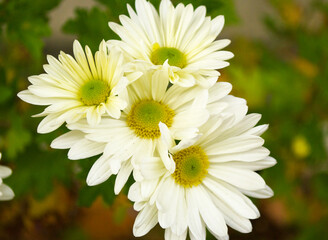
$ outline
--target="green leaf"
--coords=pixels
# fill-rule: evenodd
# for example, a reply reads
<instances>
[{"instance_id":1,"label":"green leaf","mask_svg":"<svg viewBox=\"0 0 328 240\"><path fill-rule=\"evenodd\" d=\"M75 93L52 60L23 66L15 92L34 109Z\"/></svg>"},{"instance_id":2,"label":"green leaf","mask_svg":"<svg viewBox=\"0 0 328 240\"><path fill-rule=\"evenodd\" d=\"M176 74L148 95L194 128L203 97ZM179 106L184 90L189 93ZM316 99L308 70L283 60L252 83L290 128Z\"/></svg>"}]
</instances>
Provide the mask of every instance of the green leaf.
<instances>
[{"instance_id":1,"label":"green leaf","mask_svg":"<svg viewBox=\"0 0 328 240\"><path fill-rule=\"evenodd\" d=\"M5 103L11 96L12 98L13 92L13 88L12 90L11 86L7 86L5 72L6 71L2 68L0 68L0 104Z\"/></svg>"},{"instance_id":2,"label":"green leaf","mask_svg":"<svg viewBox=\"0 0 328 240\"><path fill-rule=\"evenodd\" d=\"M81 188L79 192L78 205L81 206L90 207L95 200L96 200L99 195L103 198L104 202L108 204L108 205L112 205L116 197L114 193L114 189L115 177L113 176L103 183L95 186L89 186L85 185Z\"/></svg>"},{"instance_id":3,"label":"green leaf","mask_svg":"<svg viewBox=\"0 0 328 240\"><path fill-rule=\"evenodd\" d=\"M96 200L99 195L103 198L104 202L108 204L108 205L112 205L113 201L115 200L116 196L114 193L114 187L116 176L111 177L103 183L100 184L95 186L88 186L86 183L86 179L90 169L98 157L87 158L77 162L79 171L78 175L77 175L79 179L83 182L82 186L79 192L78 202L78 205L83 206L90 207L95 200Z\"/></svg>"},{"instance_id":4,"label":"green leaf","mask_svg":"<svg viewBox=\"0 0 328 240\"><path fill-rule=\"evenodd\" d=\"M9 42L16 42L20 43L26 47L29 51L33 58L40 60L42 56L43 42L43 37L50 35L51 31L48 25L48 20L47 15L48 11L52 9L59 4L60 0L46 0L48 1L38 0L33 1L25 0L13 0L9 1L5 1L0 4L0 21L1 25L4 25L6 30L5 33L6 34L5 39Z\"/></svg>"},{"instance_id":5,"label":"green leaf","mask_svg":"<svg viewBox=\"0 0 328 240\"><path fill-rule=\"evenodd\" d=\"M24 151L26 147L31 141L31 135L29 131L23 126L23 120L16 115L14 114L12 115L11 116L11 125L6 135L7 153L8 157L10 158L14 158L20 153Z\"/></svg>"},{"instance_id":6,"label":"green leaf","mask_svg":"<svg viewBox=\"0 0 328 240\"><path fill-rule=\"evenodd\" d=\"M0 86L0 104L1 104L7 101L13 94L13 92L11 88L6 86Z\"/></svg>"},{"instance_id":7,"label":"green leaf","mask_svg":"<svg viewBox=\"0 0 328 240\"><path fill-rule=\"evenodd\" d=\"M41 199L47 196L52 191L55 181L60 182L65 184L69 184L71 175L70 170L71 162L68 160L64 151L50 150L49 148L43 149L45 145L38 144L34 142L37 146L37 148L30 146L24 153L17 156L16 165L13 171L13 175L9 178L7 182L13 189L18 199L22 195L29 193L34 195L37 199Z\"/></svg>"},{"instance_id":8,"label":"green leaf","mask_svg":"<svg viewBox=\"0 0 328 240\"><path fill-rule=\"evenodd\" d=\"M313 188L316 193L316 194L322 201L327 202L328 202L328 193L327 189L328 183L328 173L322 172L314 177L313 184Z\"/></svg>"},{"instance_id":9,"label":"green leaf","mask_svg":"<svg viewBox=\"0 0 328 240\"><path fill-rule=\"evenodd\" d=\"M109 17L107 13L103 11L96 7L94 7L89 11L78 7L75 11L76 15L74 19L69 20L64 24L63 29L64 32L78 35L78 38L82 45L88 45L94 53L97 49L98 50L100 42L103 40L107 40L115 38L115 34L109 29L108 25Z\"/></svg>"}]
</instances>

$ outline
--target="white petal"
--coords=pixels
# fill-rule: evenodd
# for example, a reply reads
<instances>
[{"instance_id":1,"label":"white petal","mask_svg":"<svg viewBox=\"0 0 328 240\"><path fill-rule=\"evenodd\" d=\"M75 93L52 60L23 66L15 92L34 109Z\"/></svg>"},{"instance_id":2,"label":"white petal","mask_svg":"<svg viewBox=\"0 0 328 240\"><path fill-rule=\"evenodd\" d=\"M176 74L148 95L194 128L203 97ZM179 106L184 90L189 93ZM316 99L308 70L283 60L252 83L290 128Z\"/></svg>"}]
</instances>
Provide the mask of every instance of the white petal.
<instances>
[{"instance_id":1,"label":"white petal","mask_svg":"<svg viewBox=\"0 0 328 240\"><path fill-rule=\"evenodd\" d=\"M119 172L116 177L114 191L117 196L127 181L132 172L133 168L130 162L129 161L125 161L122 165Z\"/></svg>"},{"instance_id":2,"label":"white petal","mask_svg":"<svg viewBox=\"0 0 328 240\"><path fill-rule=\"evenodd\" d=\"M214 84L212 88L209 89L209 98L208 102L210 103L214 102L219 101L224 97L229 94L232 89L232 85L230 83L226 82L219 82L215 84Z\"/></svg>"},{"instance_id":3,"label":"white petal","mask_svg":"<svg viewBox=\"0 0 328 240\"><path fill-rule=\"evenodd\" d=\"M175 206L174 210L173 211L173 207L167 212L163 212L159 211L158 214L158 221L161 227L164 229L171 227L174 223L176 214L175 208L176 209L177 204L176 200L178 199L176 197L174 200L174 205L172 203L172 206Z\"/></svg>"},{"instance_id":4,"label":"white petal","mask_svg":"<svg viewBox=\"0 0 328 240\"><path fill-rule=\"evenodd\" d=\"M198 128L194 128L180 129L175 129L171 127L172 134L175 140L176 139L178 140L183 139L191 139L197 137L199 131Z\"/></svg>"},{"instance_id":5,"label":"white petal","mask_svg":"<svg viewBox=\"0 0 328 240\"><path fill-rule=\"evenodd\" d=\"M144 0L136 0L136 5L135 3L137 13L140 21L144 28L150 40L150 42L154 43L155 42L159 42L161 38L160 36L160 32L158 32L162 29L159 27L159 17L157 12L156 12L154 7L148 2Z\"/></svg>"},{"instance_id":6,"label":"white petal","mask_svg":"<svg viewBox=\"0 0 328 240\"><path fill-rule=\"evenodd\" d=\"M191 62L196 60L197 59L205 58L210 54L223 48L227 46L231 43L231 41L227 39L221 39L223 40L218 40L213 42L206 48L198 52L194 52L194 55L189 55L190 60Z\"/></svg>"},{"instance_id":7,"label":"white petal","mask_svg":"<svg viewBox=\"0 0 328 240\"><path fill-rule=\"evenodd\" d=\"M253 113L254 114L249 114L244 117L241 122L234 126L229 129L223 133L222 137L227 136L248 135L252 135L253 134L249 134L249 130L251 129L257 124L261 117L261 114L257 114Z\"/></svg>"},{"instance_id":8,"label":"white petal","mask_svg":"<svg viewBox=\"0 0 328 240\"><path fill-rule=\"evenodd\" d=\"M128 198L130 201L137 202L141 201L141 196L140 189L141 191L140 184L142 183L138 182L136 182L132 184L129 189L128 194Z\"/></svg>"},{"instance_id":9,"label":"white petal","mask_svg":"<svg viewBox=\"0 0 328 240\"><path fill-rule=\"evenodd\" d=\"M169 149L173 147L174 143L174 140L169 129L168 128L164 123L160 122L159 123L159 127L161 135L161 138L164 144L166 144Z\"/></svg>"},{"instance_id":10,"label":"white petal","mask_svg":"<svg viewBox=\"0 0 328 240\"><path fill-rule=\"evenodd\" d=\"M88 61L89 67L91 71L93 79L100 79L100 75L99 77L97 69L94 59L94 57L89 47L87 46L85 46L85 53Z\"/></svg>"},{"instance_id":11,"label":"white petal","mask_svg":"<svg viewBox=\"0 0 328 240\"><path fill-rule=\"evenodd\" d=\"M132 35L136 36L136 39L128 39L127 40L128 43L132 43L133 40L135 41L138 40L144 42L144 45L148 45L152 44L150 43L144 30L140 24L135 24L135 22L128 17L124 15L120 15L119 18L120 21L126 30ZM130 14L131 15L137 16L136 15L130 6L128 4L128 10ZM135 56L139 54L133 54L129 51L127 52ZM111 29L113 25L111 23L110 25ZM115 25L113 31L115 31ZM138 19L134 19L137 20L139 23ZM132 12L135 14L131 14ZM140 49L138 50L142 50L144 49Z\"/></svg>"},{"instance_id":12,"label":"white petal","mask_svg":"<svg viewBox=\"0 0 328 240\"><path fill-rule=\"evenodd\" d=\"M206 237L206 232L204 231L205 227L205 225L202 219L201 219L197 205L196 199L194 199L190 193L191 190L192 192L192 189L187 189L186 192L186 197L188 209L188 226L190 231L195 237L195 239L205 239Z\"/></svg>"},{"instance_id":13,"label":"white petal","mask_svg":"<svg viewBox=\"0 0 328 240\"><path fill-rule=\"evenodd\" d=\"M245 132L244 134L253 135L259 136L263 134L268 128L270 126L267 124L263 124L265 125L261 125L253 128Z\"/></svg>"},{"instance_id":14,"label":"white petal","mask_svg":"<svg viewBox=\"0 0 328 240\"><path fill-rule=\"evenodd\" d=\"M238 191L231 186L221 181L217 180L211 180L213 179L207 177L203 181L207 188L211 191L222 201L245 218L254 219L258 217L258 214L244 201L244 197L240 196L243 194L239 193L237 193Z\"/></svg>"},{"instance_id":15,"label":"white petal","mask_svg":"<svg viewBox=\"0 0 328 240\"><path fill-rule=\"evenodd\" d=\"M77 62L81 67L87 75L90 80L92 77L91 73L89 69L89 65L86 57L82 47L80 43L76 40L75 40L73 44L73 50L74 56Z\"/></svg>"},{"instance_id":16,"label":"white petal","mask_svg":"<svg viewBox=\"0 0 328 240\"><path fill-rule=\"evenodd\" d=\"M157 141L157 149L160 156L167 170L171 173L173 173L175 169L175 163L173 159L169 156L169 152L168 151L171 144L172 146L172 143L169 143L168 145L167 141L171 142L171 140L167 139L169 136L169 131L165 124L159 124L160 128L161 131L165 133L163 134L167 137L163 137L161 136Z\"/></svg>"},{"instance_id":17,"label":"white petal","mask_svg":"<svg viewBox=\"0 0 328 240\"><path fill-rule=\"evenodd\" d=\"M206 153L209 155L215 155L232 153L241 152L249 150L260 147L264 144L264 140L260 137L256 136L245 136L241 135L241 136L232 137L227 139L220 142L217 142L205 148Z\"/></svg>"},{"instance_id":18,"label":"white petal","mask_svg":"<svg viewBox=\"0 0 328 240\"><path fill-rule=\"evenodd\" d=\"M240 189L241 192L251 197L263 199L272 197L274 194L272 190L269 186L265 186L265 188L260 190L252 191L248 191Z\"/></svg>"},{"instance_id":19,"label":"white petal","mask_svg":"<svg viewBox=\"0 0 328 240\"><path fill-rule=\"evenodd\" d=\"M69 89L65 90L61 88L49 85L45 86L31 85L28 88L28 90L33 94L40 97L49 98L61 98L74 99L76 98L76 94L74 90L75 89Z\"/></svg>"},{"instance_id":20,"label":"white petal","mask_svg":"<svg viewBox=\"0 0 328 240\"><path fill-rule=\"evenodd\" d=\"M149 180L154 180L164 175L167 171L167 170L164 166L161 159L157 157L154 157L150 158L143 158L139 165L140 165L140 171L144 179Z\"/></svg>"},{"instance_id":21,"label":"white petal","mask_svg":"<svg viewBox=\"0 0 328 240\"><path fill-rule=\"evenodd\" d=\"M196 81L194 80L196 80L193 74L188 73L185 71L179 70L174 71L176 72L172 72L169 74L170 82L173 84L175 84L183 88L189 88L195 85ZM172 66L168 69L176 68Z\"/></svg>"},{"instance_id":22,"label":"white petal","mask_svg":"<svg viewBox=\"0 0 328 240\"><path fill-rule=\"evenodd\" d=\"M213 165L208 169L208 173L215 178L220 179L239 188L247 190L258 190L264 188L266 184L260 175L253 171L245 169L238 169L240 168L225 166L220 164L218 165Z\"/></svg>"},{"instance_id":23,"label":"white petal","mask_svg":"<svg viewBox=\"0 0 328 240\"><path fill-rule=\"evenodd\" d=\"M142 199L149 199L155 191L158 184L158 181L154 180L149 180L151 181L143 181L141 185L141 195Z\"/></svg>"},{"instance_id":24,"label":"white petal","mask_svg":"<svg viewBox=\"0 0 328 240\"><path fill-rule=\"evenodd\" d=\"M241 216L232 209L222 201L215 196L216 195L211 194L212 197L215 204L220 210L223 213L225 221L226 221L227 225L228 225L233 228L240 232L244 233L248 233L252 231L252 226L250 221L246 218Z\"/></svg>"},{"instance_id":25,"label":"white petal","mask_svg":"<svg viewBox=\"0 0 328 240\"><path fill-rule=\"evenodd\" d=\"M119 119L121 115L121 110L123 110L127 105L127 103L125 101L118 97L110 97L108 100L107 104L104 106L106 107L106 111L108 114L110 116L116 119Z\"/></svg>"},{"instance_id":26,"label":"white petal","mask_svg":"<svg viewBox=\"0 0 328 240\"><path fill-rule=\"evenodd\" d=\"M190 139L186 138L184 138L177 144L179 145L174 146L171 150L170 152L173 154L181 150L189 147L195 144L196 144L196 143L201 136L202 135L196 135L195 137Z\"/></svg>"},{"instance_id":27,"label":"white petal","mask_svg":"<svg viewBox=\"0 0 328 240\"><path fill-rule=\"evenodd\" d=\"M206 122L209 116L207 111L205 109L201 108L194 108L189 110L188 110L177 113L173 120L172 128L183 129L196 127L200 126Z\"/></svg>"},{"instance_id":28,"label":"white petal","mask_svg":"<svg viewBox=\"0 0 328 240\"><path fill-rule=\"evenodd\" d=\"M180 235L175 234L170 228L166 228L168 229L165 229L165 240L185 240L187 236L187 230L185 231Z\"/></svg>"},{"instance_id":29,"label":"white petal","mask_svg":"<svg viewBox=\"0 0 328 240\"><path fill-rule=\"evenodd\" d=\"M216 133L216 132L222 124L223 120L221 115L214 115L210 116L207 122L201 126L200 125L199 130L202 134L202 135L199 140L201 145L204 142L208 142L212 140L214 138L210 135L213 135L213 132L215 137Z\"/></svg>"},{"instance_id":30,"label":"white petal","mask_svg":"<svg viewBox=\"0 0 328 240\"><path fill-rule=\"evenodd\" d=\"M19 98L28 103L38 105L49 105L56 101L56 99L52 98L46 98L40 97L31 93L29 90L26 90L19 92L17 95Z\"/></svg>"},{"instance_id":31,"label":"white petal","mask_svg":"<svg viewBox=\"0 0 328 240\"><path fill-rule=\"evenodd\" d=\"M163 212L167 212L172 208L172 204L176 203L177 201L177 197L178 197L176 193L179 189L175 182L173 178L169 177L164 180L162 185L161 186L161 190L158 194L157 203L156 205L159 211Z\"/></svg>"},{"instance_id":32,"label":"white petal","mask_svg":"<svg viewBox=\"0 0 328 240\"><path fill-rule=\"evenodd\" d=\"M189 228L189 234L190 240L206 240L206 230L204 226L204 234L205 232L204 237L200 238L195 236L190 230Z\"/></svg>"},{"instance_id":33,"label":"white petal","mask_svg":"<svg viewBox=\"0 0 328 240\"><path fill-rule=\"evenodd\" d=\"M87 139L84 138L74 144L70 149L68 153L68 158L72 160L75 160L88 158L100 154L104 151L105 145L106 144L91 141Z\"/></svg>"},{"instance_id":34,"label":"white petal","mask_svg":"<svg viewBox=\"0 0 328 240\"><path fill-rule=\"evenodd\" d=\"M176 207L175 212L175 220L173 225L171 225L171 228L172 232L179 236L183 235L187 230L187 216L188 212L187 205L185 197L185 190L183 187L179 186L178 187L179 191L175 193L178 195L177 209Z\"/></svg>"},{"instance_id":35,"label":"white petal","mask_svg":"<svg viewBox=\"0 0 328 240\"><path fill-rule=\"evenodd\" d=\"M10 187L9 187L5 184L0 184L0 200L3 201L10 200L14 198L14 193Z\"/></svg>"},{"instance_id":36,"label":"white petal","mask_svg":"<svg viewBox=\"0 0 328 240\"><path fill-rule=\"evenodd\" d=\"M140 150L140 142L136 141L138 140L137 138L133 138L129 139L124 142L124 138L120 139L117 139L121 141L117 143L118 147L114 149L114 146L110 144L107 144L105 149L104 151L104 155L110 156L110 160L109 162L111 169L114 174L118 173L119 170L121 166L121 163L127 160L134 155L136 156L133 157L137 157L136 155L138 155L138 151Z\"/></svg>"},{"instance_id":37,"label":"white petal","mask_svg":"<svg viewBox=\"0 0 328 240\"><path fill-rule=\"evenodd\" d=\"M100 123L101 119L101 114L98 112L98 108L94 106L92 106L88 108L86 115L88 123L89 124L92 126L94 126Z\"/></svg>"},{"instance_id":38,"label":"white petal","mask_svg":"<svg viewBox=\"0 0 328 240\"><path fill-rule=\"evenodd\" d=\"M39 124L37 130L38 133L48 133L53 131L60 127L60 126L66 121L59 118L61 114L62 113L56 113L54 114L50 114L43 119Z\"/></svg>"},{"instance_id":39,"label":"white petal","mask_svg":"<svg viewBox=\"0 0 328 240\"><path fill-rule=\"evenodd\" d=\"M223 15L219 15L221 16L217 16L216 18L212 19L213 31L214 35L217 36L219 35L223 28L225 20Z\"/></svg>"},{"instance_id":40,"label":"white petal","mask_svg":"<svg viewBox=\"0 0 328 240\"><path fill-rule=\"evenodd\" d=\"M67 111L73 108L79 107L84 105L79 101L75 101L77 100L68 99L70 100L61 101L57 101L45 109L45 112L53 113L61 111Z\"/></svg>"},{"instance_id":41,"label":"white petal","mask_svg":"<svg viewBox=\"0 0 328 240\"><path fill-rule=\"evenodd\" d=\"M105 181L112 175L111 166L110 168L109 161L110 161L107 157L101 156L93 165L89 172L86 180L88 185L91 186L97 185L104 182Z\"/></svg>"},{"instance_id":42,"label":"white petal","mask_svg":"<svg viewBox=\"0 0 328 240\"><path fill-rule=\"evenodd\" d=\"M71 131L70 131L60 136L53 140L50 146L53 148L58 149L66 149L70 148L77 142L84 138L85 134L83 132L75 130Z\"/></svg>"},{"instance_id":43,"label":"white petal","mask_svg":"<svg viewBox=\"0 0 328 240\"><path fill-rule=\"evenodd\" d=\"M152 88L152 96L155 101L161 102L164 96L168 86L169 81L169 77L167 73L168 72L157 70L153 75L151 80Z\"/></svg>"},{"instance_id":44,"label":"white petal","mask_svg":"<svg viewBox=\"0 0 328 240\"><path fill-rule=\"evenodd\" d=\"M232 153L222 154L211 157L211 162L217 163L221 163L231 161L236 161L251 162L261 160L269 156L270 152L269 150L264 147L258 147L260 148L256 148L246 151L242 152L238 152Z\"/></svg>"},{"instance_id":45,"label":"white petal","mask_svg":"<svg viewBox=\"0 0 328 240\"><path fill-rule=\"evenodd\" d=\"M126 78L128 79L129 83L131 83L135 81L140 78L143 74L142 72L135 72L135 70L132 72L126 73Z\"/></svg>"},{"instance_id":46,"label":"white petal","mask_svg":"<svg viewBox=\"0 0 328 240\"><path fill-rule=\"evenodd\" d=\"M209 96L208 91L209 90L205 89L201 91L195 98L192 104L192 108L203 108L205 109L208 102L208 98Z\"/></svg>"},{"instance_id":47,"label":"white petal","mask_svg":"<svg viewBox=\"0 0 328 240\"><path fill-rule=\"evenodd\" d=\"M147 204L144 209L140 211L140 212L136 218L133 228L133 232L134 236L139 237L140 237L148 233L157 223L157 211L155 205L151 205Z\"/></svg>"},{"instance_id":48,"label":"white petal","mask_svg":"<svg viewBox=\"0 0 328 240\"><path fill-rule=\"evenodd\" d=\"M162 102L166 104L175 111L180 107L189 102L194 100L195 96L199 96L198 95L202 90L201 88L197 87L187 89L177 86L174 85L168 89Z\"/></svg>"},{"instance_id":49,"label":"white petal","mask_svg":"<svg viewBox=\"0 0 328 240\"><path fill-rule=\"evenodd\" d=\"M277 162L274 158L270 157L266 157L262 159L257 161L246 162L234 161L222 163L220 163L220 166L225 166L234 168L247 169L254 171L256 171L260 170L274 166Z\"/></svg>"},{"instance_id":50,"label":"white petal","mask_svg":"<svg viewBox=\"0 0 328 240\"><path fill-rule=\"evenodd\" d=\"M2 179L6 178L12 174L12 170L9 168L5 166L0 166L0 180L2 177Z\"/></svg>"},{"instance_id":51,"label":"white petal","mask_svg":"<svg viewBox=\"0 0 328 240\"><path fill-rule=\"evenodd\" d=\"M224 219L221 213L216 206L215 206L210 197L204 188L200 185L192 189L194 191L190 191L190 197L193 197L197 202L198 207L200 214L206 225L208 229L214 233L218 236L223 237L227 235L227 227Z\"/></svg>"}]
</instances>

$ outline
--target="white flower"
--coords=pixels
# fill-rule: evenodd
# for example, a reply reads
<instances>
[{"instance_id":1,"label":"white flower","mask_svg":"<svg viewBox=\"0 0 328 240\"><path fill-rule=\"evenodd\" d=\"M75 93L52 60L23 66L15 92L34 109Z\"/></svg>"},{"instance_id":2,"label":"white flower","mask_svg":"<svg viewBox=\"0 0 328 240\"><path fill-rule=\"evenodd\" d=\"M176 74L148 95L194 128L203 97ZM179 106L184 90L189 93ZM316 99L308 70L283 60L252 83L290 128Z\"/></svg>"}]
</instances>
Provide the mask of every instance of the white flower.
<instances>
[{"instance_id":1,"label":"white flower","mask_svg":"<svg viewBox=\"0 0 328 240\"><path fill-rule=\"evenodd\" d=\"M152 156L155 152L161 156L166 167L170 172L174 171L175 164L173 160L168 157L167 152L166 136L161 135L159 127L160 122L165 126L175 139L190 138L195 137L198 132L198 127L208 120L208 111L212 108L224 108L225 104L218 101L230 92L231 88L231 84L225 83L217 84L222 87L215 88L217 95L208 97L208 91L204 89L197 87L187 89L174 85L167 90L168 84L168 77L162 71L148 71L139 79L128 86L125 98L129 104L123 111L120 119L104 118L100 124L94 127L88 126L84 120L67 126L73 131L69 132L54 140L51 146L54 148L70 148L68 155L69 159L79 159L86 158L103 153L101 157L95 162L88 175L87 182L90 185L100 184L106 180L113 174L118 174L115 187L115 193L119 192L125 183L132 171L139 167L134 163L141 159Z\"/></svg>"},{"instance_id":2,"label":"white flower","mask_svg":"<svg viewBox=\"0 0 328 240\"><path fill-rule=\"evenodd\" d=\"M267 129L267 125L255 126L260 119L260 114L246 114L245 110L246 104L239 99L227 96L229 105L220 114L211 116L207 122L199 128L201 134L191 139L184 139L177 144L170 145L168 153L175 162L176 166L174 173L167 171L159 156L144 158L138 163L142 178L132 185L129 192L129 199L135 202L134 208L139 212L134 225L134 236L143 236L158 223L165 229L165 240L176 239L185 240L188 232L191 240L206 240L206 228L218 239L228 239L227 225L245 234L253 229L249 219L259 218L259 211L246 195L258 198L268 198L274 194L259 174L254 171L270 167L276 164L276 160L269 156L269 151L263 146L264 140L259 136ZM162 134L170 137L169 131L163 126Z\"/></svg>"},{"instance_id":3,"label":"white flower","mask_svg":"<svg viewBox=\"0 0 328 240\"><path fill-rule=\"evenodd\" d=\"M14 195L14 193L11 188L7 186L7 185L3 183L2 179L6 178L11 175L12 171L8 167L2 166L0 166L0 201L9 200L13 199ZM0 160L1 158L1 152L0 154Z\"/></svg>"},{"instance_id":4,"label":"white flower","mask_svg":"<svg viewBox=\"0 0 328 240\"><path fill-rule=\"evenodd\" d=\"M37 105L50 105L41 113L35 116L46 116L41 122L38 127L38 133L47 133L55 130L65 122L70 123L75 122L82 118L86 117L89 124L94 125L99 124L102 115L108 115L114 118L120 118L121 110L126 106L126 102L117 96L126 86L130 82L135 80L142 74L139 72L128 73L124 76L125 64L123 55L117 50L113 48L109 51L104 41L100 44L99 49L93 58L90 48L86 46L85 53L78 41L74 41L73 49L75 58L62 52L59 55L59 61L51 56L47 56L49 64L43 66L46 73L28 78L31 83L27 90L21 91L18 95L21 99L29 103Z\"/></svg>"},{"instance_id":5,"label":"white flower","mask_svg":"<svg viewBox=\"0 0 328 240\"><path fill-rule=\"evenodd\" d=\"M132 9L130 5L127 5L130 17L123 15L120 16L121 25L111 22L109 24L110 28L123 39L121 41L113 40L108 41L108 45L114 45L120 47L127 57L147 65L152 68L161 69L168 71L171 83L185 87L189 87L197 84L207 88L211 87L217 80L220 74L217 70L225 67L230 64L225 61L233 57L233 53L226 51L218 51L230 44L230 40L216 40L224 25L224 16L219 16L213 19L206 17L206 8L201 6L194 10L191 4L185 6L180 3L175 8L169 0L162 0L159 9L159 14L155 9L153 5L145 0L135 0L136 12Z\"/></svg>"}]
</instances>

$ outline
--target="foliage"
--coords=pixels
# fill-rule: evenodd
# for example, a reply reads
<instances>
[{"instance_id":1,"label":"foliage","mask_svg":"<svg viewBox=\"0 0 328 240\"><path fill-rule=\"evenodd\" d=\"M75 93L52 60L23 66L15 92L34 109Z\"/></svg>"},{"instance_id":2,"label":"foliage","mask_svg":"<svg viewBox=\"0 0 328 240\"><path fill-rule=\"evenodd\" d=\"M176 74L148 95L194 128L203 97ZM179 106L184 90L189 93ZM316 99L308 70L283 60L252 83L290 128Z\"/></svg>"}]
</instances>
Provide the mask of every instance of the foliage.
<instances>
[{"instance_id":1,"label":"foliage","mask_svg":"<svg viewBox=\"0 0 328 240\"><path fill-rule=\"evenodd\" d=\"M293 235L292 239L313 239L327 236L327 229L322 226L327 226L327 200L324 188L328 183L327 130L326 132L328 116L326 108L328 104L328 76L327 67L328 47L324 43L328 42L327 20L328 14L321 1L311 1L303 5L294 1L271 0L279 19L266 17L265 22L273 35L274 44L266 44L243 39L239 41L244 51L240 51L236 45L234 52L238 54L232 67L228 69L228 79L232 81L237 95L247 98L251 111L263 113L262 122L270 123L270 128L264 137L273 156L279 161L277 166L264 172L264 176L275 191L275 198L269 201L273 205L283 200L286 222L284 227L292 226L298 230ZM317 16L316 21L312 22L304 20L313 18L315 14Z\"/></svg>"}]
</instances>

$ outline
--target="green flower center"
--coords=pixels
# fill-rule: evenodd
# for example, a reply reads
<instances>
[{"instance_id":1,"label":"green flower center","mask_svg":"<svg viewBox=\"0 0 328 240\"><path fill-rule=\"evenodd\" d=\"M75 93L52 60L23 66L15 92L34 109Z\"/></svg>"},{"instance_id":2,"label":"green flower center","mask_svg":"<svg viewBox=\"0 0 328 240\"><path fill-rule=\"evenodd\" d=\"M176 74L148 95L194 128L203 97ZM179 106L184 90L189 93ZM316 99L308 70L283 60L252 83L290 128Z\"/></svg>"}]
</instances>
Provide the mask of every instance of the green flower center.
<instances>
[{"instance_id":1,"label":"green flower center","mask_svg":"<svg viewBox=\"0 0 328 240\"><path fill-rule=\"evenodd\" d=\"M107 83L101 80L96 80L94 79L87 82L81 87L80 92L80 98L83 103L88 106L97 105L101 103L105 103L109 95L110 91L110 89Z\"/></svg>"},{"instance_id":2,"label":"green flower center","mask_svg":"<svg viewBox=\"0 0 328 240\"><path fill-rule=\"evenodd\" d=\"M166 105L162 103L151 100L143 100L133 105L131 110L127 117L127 124L130 128L134 130L135 134L140 138L153 139L160 137L159 122L163 122L165 124L169 127L172 125L174 115L174 111L172 110Z\"/></svg>"},{"instance_id":3,"label":"green flower center","mask_svg":"<svg viewBox=\"0 0 328 240\"><path fill-rule=\"evenodd\" d=\"M186 188L191 188L191 187L199 185L207 174L209 165L208 157L202 148L198 146L192 146L187 148L180 151L173 155L173 158L176 164L176 169L172 176L175 180L176 183Z\"/></svg>"},{"instance_id":4,"label":"green flower center","mask_svg":"<svg viewBox=\"0 0 328 240\"><path fill-rule=\"evenodd\" d=\"M181 68L185 67L187 63L185 55L182 52L175 48L163 47L159 47L156 43L153 48L155 49L152 53L150 58L153 64L158 65L162 65L168 58L168 61L169 65L174 66Z\"/></svg>"}]
</instances>

